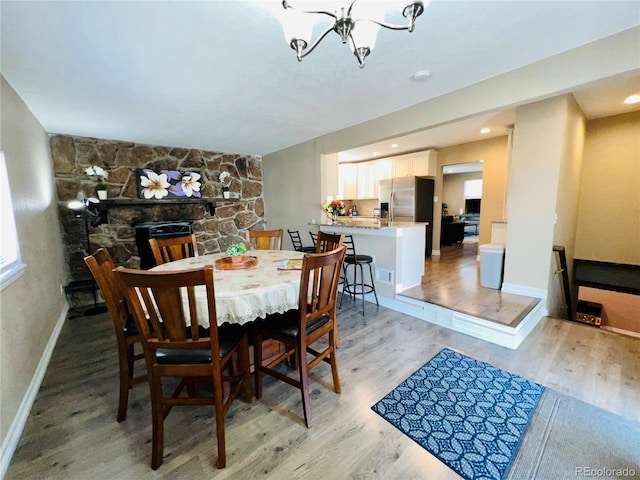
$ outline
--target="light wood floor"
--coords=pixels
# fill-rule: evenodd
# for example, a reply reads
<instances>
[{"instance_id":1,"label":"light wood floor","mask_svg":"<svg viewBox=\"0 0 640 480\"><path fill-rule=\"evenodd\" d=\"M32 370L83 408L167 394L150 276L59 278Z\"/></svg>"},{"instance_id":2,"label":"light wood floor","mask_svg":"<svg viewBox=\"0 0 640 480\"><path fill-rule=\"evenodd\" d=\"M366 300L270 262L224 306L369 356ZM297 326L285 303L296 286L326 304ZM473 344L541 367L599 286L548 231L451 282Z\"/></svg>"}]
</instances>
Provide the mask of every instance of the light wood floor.
<instances>
[{"instance_id":1,"label":"light wood floor","mask_svg":"<svg viewBox=\"0 0 640 480\"><path fill-rule=\"evenodd\" d=\"M420 285L402 292L401 295L418 300L434 304L479 318L515 327L541 299L507 293L494 289L482 287L480 283L480 266L476 259L478 252L478 243L467 243L455 245L440 247L441 255L428 257L425 265L425 274Z\"/></svg>"},{"instance_id":2,"label":"light wood floor","mask_svg":"<svg viewBox=\"0 0 640 480\"><path fill-rule=\"evenodd\" d=\"M278 479L454 479L458 476L369 408L443 348L451 348L623 416L630 421L640 421L640 340L563 320L544 318L516 351L448 330L384 308L368 305L366 318L359 313L359 303L345 302L339 317L342 344L338 358L343 394L332 393L329 365L318 366L311 374L313 428L304 427L299 391L266 376L263 397L249 405L237 399L226 416L227 469L218 470L214 467L216 446L213 413L210 407L175 408L166 419L164 462L157 472L150 471L151 425L147 386L143 384L133 389L127 421L116 423L117 391L117 368L115 342L107 315L69 318L63 328L48 369L7 475L6 479Z\"/></svg>"}]
</instances>

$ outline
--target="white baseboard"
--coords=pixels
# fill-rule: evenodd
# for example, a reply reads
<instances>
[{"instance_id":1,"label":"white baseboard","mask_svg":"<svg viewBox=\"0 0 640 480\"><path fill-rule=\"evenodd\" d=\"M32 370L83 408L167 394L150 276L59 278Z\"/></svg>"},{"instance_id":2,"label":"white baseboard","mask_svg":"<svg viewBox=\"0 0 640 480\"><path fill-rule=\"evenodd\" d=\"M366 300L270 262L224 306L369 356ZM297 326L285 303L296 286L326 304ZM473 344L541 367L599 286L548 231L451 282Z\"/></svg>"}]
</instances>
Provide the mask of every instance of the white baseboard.
<instances>
[{"instance_id":1,"label":"white baseboard","mask_svg":"<svg viewBox=\"0 0 640 480\"><path fill-rule=\"evenodd\" d=\"M47 369L50 359L67 316L69 305L66 301L43 352L35 372L7 434L0 448L0 478L4 478L9 466L12 457L18 444L32 407Z\"/></svg>"},{"instance_id":2,"label":"white baseboard","mask_svg":"<svg viewBox=\"0 0 640 480\"><path fill-rule=\"evenodd\" d=\"M604 325L599 328L602 330L610 331L610 332L622 334L626 335L640 338L640 333L623 329L618 328L605 325Z\"/></svg>"},{"instance_id":3,"label":"white baseboard","mask_svg":"<svg viewBox=\"0 0 640 480\"><path fill-rule=\"evenodd\" d=\"M548 293L546 289L537 288L514 284L508 283L503 283L501 290L502 292L520 295L535 298L539 298L546 302L547 296Z\"/></svg>"}]
</instances>

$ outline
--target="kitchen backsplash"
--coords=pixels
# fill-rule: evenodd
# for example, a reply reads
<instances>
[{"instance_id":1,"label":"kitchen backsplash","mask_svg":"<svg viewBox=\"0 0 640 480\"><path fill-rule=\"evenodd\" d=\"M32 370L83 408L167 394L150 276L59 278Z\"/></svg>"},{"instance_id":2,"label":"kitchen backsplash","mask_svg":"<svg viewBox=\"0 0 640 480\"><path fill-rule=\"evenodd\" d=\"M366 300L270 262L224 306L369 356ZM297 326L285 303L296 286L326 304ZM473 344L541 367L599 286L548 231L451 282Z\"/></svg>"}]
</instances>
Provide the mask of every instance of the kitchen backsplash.
<instances>
[{"instance_id":1,"label":"kitchen backsplash","mask_svg":"<svg viewBox=\"0 0 640 480\"><path fill-rule=\"evenodd\" d=\"M379 207L379 201L376 199L369 199L365 200L361 199L349 199L347 200L343 200L347 209L351 209L355 205L357 208L358 216L373 216L373 209Z\"/></svg>"}]
</instances>

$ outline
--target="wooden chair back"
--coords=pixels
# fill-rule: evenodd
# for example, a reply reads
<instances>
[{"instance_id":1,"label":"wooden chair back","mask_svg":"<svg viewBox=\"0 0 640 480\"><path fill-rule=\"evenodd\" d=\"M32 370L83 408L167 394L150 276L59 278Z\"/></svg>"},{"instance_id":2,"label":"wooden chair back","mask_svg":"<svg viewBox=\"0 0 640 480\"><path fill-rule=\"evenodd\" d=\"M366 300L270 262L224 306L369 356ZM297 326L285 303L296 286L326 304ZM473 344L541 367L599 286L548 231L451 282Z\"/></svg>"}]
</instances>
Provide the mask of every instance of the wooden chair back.
<instances>
[{"instance_id":1,"label":"wooden chair back","mask_svg":"<svg viewBox=\"0 0 640 480\"><path fill-rule=\"evenodd\" d=\"M213 266L169 272L161 272L127 269L119 266L115 271L126 290L127 299L135 316L141 334L150 380L153 424L152 468L156 470L163 462L163 421L173 405L215 405L218 449L218 468L226 466L226 456L224 430L224 415L241 389L245 389L245 400L250 404L252 395L249 368L248 340L246 329L239 325L227 325L218 327L216 314ZM195 387L196 379L213 381L213 397L198 396ZM169 398L164 395L162 381L164 377L182 377L181 382ZM230 391L224 395L222 389L225 382L229 383ZM183 388L187 387L188 397L181 397ZM238 373L232 359L237 354Z\"/></svg>"},{"instance_id":2,"label":"wooden chair back","mask_svg":"<svg viewBox=\"0 0 640 480\"><path fill-rule=\"evenodd\" d=\"M113 271L116 267L111 256L106 248L100 248L92 255L85 257L85 261L102 293L112 322L117 344L120 376L119 387L119 404L117 416L118 423L125 420L127 414L129 390L133 385L146 381L147 377L146 373L138 376L134 376L134 368L135 362L144 358L142 353L135 353L135 345L141 342L132 316L129 311L125 298L118 281Z\"/></svg>"},{"instance_id":3,"label":"wooden chair back","mask_svg":"<svg viewBox=\"0 0 640 480\"><path fill-rule=\"evenodd\" d=\"M345 247L341 246L325 253L305 254L302 267L298 311L300 312L301 334L306 333L306 325L312 321L327 314L334 328L337 292L343 260L345 255Z\"/></svg>"},{"instance_id":4,"label":"wooden chair back","mask_svg":"<svg viewBox=\"0 0 640 480\"><path fill-rule=\"evenodd\" d=\"M101 291L116 332L116 336L124 335L126 321L129 314L125 299L119 287L113 271L116 267L111 256L106 248L100 248L92 255L85 257L85 261Z\"/></svg>"},{"instance_id":5,"label":"wooden chair back","mask_svg":"<svg viewBox=\"0 0 640 480\"><path fill-rule=\"evenodd\" d=\"M282 250L283 240L283 229L277 229L273 230L246 230L246 239L250 250Z\"/></svg>"},{"instance_id":6,"label":"wooden chair back","mask_svg":"<svg viewBox=\"0 0 640 480\"><path fill-rule=\"evenodd\" d=\"M335 249L343 246L344 240L344 234L333 234L321 231L319 231L317 235L316 248L316 253L324 253Z\"/></svg>"},{"instance_id":7,"label":"wooden chair back","mask_svg":"<svg viewBox=\"0 0 640 480\"><path fill-rule=\"evenodd\" d=\"M159 265L181 259L185 258L198 256L198 248L195 234L166 238L150 238L149 242L156 264Z\"/></svg>"}]
</instances>

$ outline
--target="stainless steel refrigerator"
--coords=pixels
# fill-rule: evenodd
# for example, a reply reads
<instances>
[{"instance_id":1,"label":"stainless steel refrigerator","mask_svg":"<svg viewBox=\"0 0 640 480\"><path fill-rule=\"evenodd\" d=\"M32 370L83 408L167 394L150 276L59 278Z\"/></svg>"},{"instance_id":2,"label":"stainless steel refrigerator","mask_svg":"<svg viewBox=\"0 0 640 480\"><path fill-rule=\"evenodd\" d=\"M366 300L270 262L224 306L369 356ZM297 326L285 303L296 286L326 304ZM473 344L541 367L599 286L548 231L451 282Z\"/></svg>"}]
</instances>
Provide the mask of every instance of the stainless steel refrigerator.
<instances>
[{"instance_id":1,"label":"stainless steel refrigerator","mask_svg":"<svg viewBox=\"0 0 640 480\"><path fill-rule=\"evenodd\" d=\"M429 224L426 229L426 247L425 255L430 257L432 250L433 208L434 196L434 179L409 176L382 180L379 183L379 195L381 216L395 222L425 222Z\"/></svg>"}]
</instances>

